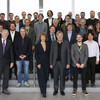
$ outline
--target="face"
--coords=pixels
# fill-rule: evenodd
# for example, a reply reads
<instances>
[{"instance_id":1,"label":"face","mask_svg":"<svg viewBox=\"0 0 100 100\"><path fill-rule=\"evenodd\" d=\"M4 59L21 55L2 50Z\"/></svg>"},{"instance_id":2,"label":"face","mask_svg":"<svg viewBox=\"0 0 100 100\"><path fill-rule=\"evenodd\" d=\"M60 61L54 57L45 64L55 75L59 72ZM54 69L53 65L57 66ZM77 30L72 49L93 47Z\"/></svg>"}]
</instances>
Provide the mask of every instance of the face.
<instances>
[{"instance_id":1,"label":"face","mask_svg":"<svg viewBox=\"0 0 100 100\"><path fill-rule=\"evenodd\" d=\"M34 13L34 19L37 19L38 18L38 14L36 13Z\"/></svg>"},{"instance_id":2,"label":"face","mask_svg":"<svg viewBox=\"0 0 100 100\"><path fill-rule=\"evenodd\" d=\"M82 19L80 22L81 26L85 26L86 22L86 21Z\"/></svg>"},{"instance_id":3,"label":"face","mask_svg":"<svg viewBox=\"0 0 100 100\"><path fill-rule=\"evenodd\" d=\"M93 18L95 17L95 12L93 11L91 12L90 13L90 17Z\"/></svg>"},{"instance_id":4,"label":"face","mask_svg":"<svg viewBox=\"0 0 100 100\"><path fill-rule=\"evenodd\" d=\"M62 41L63 39L63 34L59 34L58 33L57 38L58 41Z\"/></svg>"},{"instance_id":5,"label":"face","mask_svg":"<svg viewBox=\"0 0 100 100\"><path fill-rule=\"evenodd\" d=\"M68 25L67 27L68 31L72 31L72 25Z\"/></svg>"},{"instance_id":6,"label":"face","mask_svg":"<svg viewBox=\"0 0 100 100\"><path fill-rule=\"evenodd\" d=\"M76 39L78 43L79 42L82 42L82 38L83 39L81 35L77 35Z\"/></svg>"},{"instance_id":7,"label":"face","mask_svg":"<svg viewBox=\"0 0 100 100\"><path fill-rule=\"evenodd\" d=\"M26 17L26 13L24 13L26 12L22 13L22 17L25 18Z\"/></svg>"},{"instance_id":8,"label":"face","mask_svg":"<svg viewBox=\"0 0 100 100\"><path fill-rule=\"evenodd\" d=\"M9 16L9 20L10 18L12 21L13 17L13 14L10 14Z\"/></svg>"},{"instance_id":9,"label":"face","mask_svg":"<svg viewBox=\"0 0 100 100\"><path fill-rule=\"evenodd\" d=\"M25 29L20 29L20 31L21 37L25 37Z\"/></svg>"},{"instance_id":10,"label":"face","mask_svg":"<svg viewBox=\"0 0 100 100\"><path fill-rule=\"evenodd\" d=\"M6 40L8 36L8 32L6 30L2 35L2 37L5 41Z\"/></svg>"},{"instance_id":11,"label":"face","mask_svg":"<svg viewBox=\"0 0 100 100\"><path fill-rule=\"evenodd\" d=\"M43 19L42 15L41 15L38 17L39 21L42 21Z\"/></svg>"},{"instance_id":12,"label":"face","mask_svg":"<svg viewBox=\"0 0 100 100\"><path fill-rule=\"evenodd\" d=\"M81 19L80 18L79 15L76 15L75 18L77 20Z\"/></svg>"},{"instance_id":13,"label":"face","mask_svg":"<svg viewBox=\"0 0 100 100\"><path fill-rule=\"evenodd\" d=\"M10 25L10 30L13 31L15 30L15 25L13 24Z\"/></svg>"},{"instance_id":14,"label":"face","mask_svg":"<svg viewBox=\"0 0 100 100\"><path fill-rule=\"evenodd\" d=\"M68 15L70 15L72 18L72 12L69 12Z\"/></svg>"},{"instance_id":15,"label":"face","mask_svg":"<svg viewBox=\"0 0 100 100\"><path fill-rule=\"evenodd\" d=\"M58 25L58 20L53 20L53 24L56 28Z\"/></svg>"},{"instance_id":16,"label":"face","mask_svg":"<svg viewBox=\"0 0 100 100\"><path fill-rule=\"evenodd\" d=\"M93 40L93 35L90 34L92 33L89 33L88 38L88 40Z\"/></svg>"},{"instance_id":17,"label":"face","mask_svg":"<svg viewBox=\"0 0 100 100\"><path fill-rule=\"evenodd\" d=\"M97 25L96 23L96 28L99 29L100 29L100 23L98 23Z\"/></svg>"},{"instance_id":18,"label":"face","mask_svg":"<svg viewBox=\"0 0 100 100\"><path fill-rule=\"evenodd\" d=\"M67 22L69 23L70 21L70 17L68 16L67 15L65 19L66 21Z\"/></svg>"},{"instance_id":19,"label":"face","mask_svg":"<svg viewBox=\"0 0 100 100\"><path fill-rule=\"evenodd\" d=\"M30 15L27 16L30 21L32 17L31 15Z\"/></svg>"},{"instance_id":20,"label":"face","mask_svg":"<svg viewBox=\"0 0 100 100\"><path fill-rule=\"evenodd\" d=\"M100 13L98 13L98 18L100 18Z\"/></svg>"},{"instance_id":21,"label":"face","mask_svg":"<svg viewBox=\"0 0 100 100\"><path fill-rule=\"evenodd\" d=\"M52 17L52 15L51 11L48 11L48 16L51 17Z\"/></svg>"},{"instance_id":22,"label":"face","mask_svg":"<svg viewBox=\"0 0 100 100\"><path fill-rule=\"evenodd\" d=\"M93 30L93 27L92 26L88 26L88 31L89 29Z\"/></svg>"},{"instance_id":23,"label":"face","mask_svg":"<svg viewBox=\"0 0 100 100\"><path fill-rule=\"evenodd\" d=\"M58 13L58 18L61 18L62 16L62 14L60 13Z\"/></svg>"},{"instance_id":24,"label":"face","mask_svg":"<svg viewBox=\"0 0 100 100\"><path fill-rule=\"evenodd\" d=\"M50 29L50 33L55 33L55 27L51 27Z\"/></svg>"},{"instance_id":25,"label":"face","mask_svg":"<svg viewBox=\"0 0 100 100\"><path fill-rule=\"evenodd\" d=\"M80 24L80 20L78 18L76 21L75 19L75 24L79 25Z\"/></svg>"},{"instance_id":26,"label":"face","mask_svg":"<svg viewBox=\"0 0 100 100\"><path fill-rule=\"evenodd\" d=\"M19 17L15 17L15 22L19 23L17 22L19 22Z\"/></svg>"},{"instance_id":27,"label":"face","mask_svg":"<svg viewBox=\"0 0 100 100\"><path fill-rule=\"evenodd\" d=\"M26 20L25 23L26 26L29 26L29 20Z\"/></svg>"},{"instance_id":28,"label":"face","mask_svg":"<svg viewBox=\"0 0 100 100\"><path fill-rule=\"evenodd\" d=\"M1 20L4 20L5 16L6 15L1 15Z\"/></svg>"},{"instance_id":29,"label":"face","mask_svg":"<svg viewBox=\"0 0 100 100\"><path fill-rule=\"evenodd\" d=\"M41 36L41 41L44 42L45 42L46 39L44 35Z\"/></svg>"},{"instance_id":30,"label":"face","mask_svg":"<svg viewBox=\"0 0 100 100\"><path fill-rule=\"evenodd\" d=\"M81 18L85 18L85 13L81 13Z\"/></svg>"},{"instance_id":31,"label":"face","mask_svg":"<svg viewBox=\"0 0 100 100\"><path fill-rule=\"evenodd\" d=\"M2 32L3 28L4 27L0 26L0 32Z\"/></svg>"}]
</instances>

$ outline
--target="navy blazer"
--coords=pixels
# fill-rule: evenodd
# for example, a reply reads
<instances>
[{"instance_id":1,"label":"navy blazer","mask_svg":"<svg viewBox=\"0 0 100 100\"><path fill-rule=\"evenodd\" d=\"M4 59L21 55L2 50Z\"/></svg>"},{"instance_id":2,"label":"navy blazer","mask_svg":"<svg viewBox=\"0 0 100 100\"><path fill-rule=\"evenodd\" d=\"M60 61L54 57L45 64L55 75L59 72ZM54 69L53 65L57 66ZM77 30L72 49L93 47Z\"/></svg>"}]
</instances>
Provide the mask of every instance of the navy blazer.
<instances>
[{"instance_id":1,"label":"navy blazer","mask_svg":"<svg viewBox=\"0 0 100 100\"><path fill-rule=\"evenodd\" d=\"M46 63L49 67L49 60L50 50L49 43L46 42L46 51L44 51L42 46L40 42L36 44L35 48L35 52L36 64L38 65L39 64L44 65L42 64L46 65Z\"/></svg>"},{"instance_id":2,"label":"navy blazer","mask_svg":"<svg viewBox=\"0 0 100 100\"><path fill-rule=\"evenodd\" d=\"M24 41L24 45L22 45L22 37L20 35L17 39L16 37L14 48L16 57L16 60L22 60L18 57L22 54L27 56L26 57L24 60L30 60L30 56L32 53L32 43L30 38L26 36L25 35Z\"/></svg>"}]
</instances>

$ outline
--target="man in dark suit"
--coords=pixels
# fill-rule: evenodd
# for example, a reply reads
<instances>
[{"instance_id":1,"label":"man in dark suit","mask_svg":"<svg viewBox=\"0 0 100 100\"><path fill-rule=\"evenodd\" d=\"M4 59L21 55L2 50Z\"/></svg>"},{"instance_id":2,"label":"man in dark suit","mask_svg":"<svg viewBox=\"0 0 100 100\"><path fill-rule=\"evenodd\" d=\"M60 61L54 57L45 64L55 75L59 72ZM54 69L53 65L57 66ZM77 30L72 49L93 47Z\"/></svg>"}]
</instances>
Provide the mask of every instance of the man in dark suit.
<instances>
[{"instance_id":1,"label":"man in dark suit","mask_svg":"<svg viewBox=\"0 0 100 100\"><path fill-rule=\"evenodd\" d=\"M54 91L53 95L57 95L58 91L59 75L60 77L60 91L61 95L65 96L63 95L65 95L64 91L65 85L65 78L64 80L65 76L65 68L69 68L70 66L70 59L69 46L67 41L63 40L63 33L60 31L59 30L56 34L57 37L57 41L54 41L52 44L50 54L50 68L53 68L54 72Z\"/></svg>"},{"instance_id":2,"label":"man in dark suit","mask_svg":"<svg viewBox=\"0 0 100 100\"><path fill-rule=\"evenodd\" d=\"M67 26L66 34L64 34L64 40L67 40L68 41L70 52L71 50L72 43L73 45L76 41L76 34L73 30L72 32L72 27L73 27L71 23L70 22ZM66 73L65 80L68 81L69 77L70 74L70 79L72 82L73 78L73 70L72 59L70 59L70 69L66 69ZM70 53L71 55L71 52Z\"/></svg>"},{"instance_id":3,"label":"man in dark suit","mask_svg":"<svg viewBox=\"0 0 100 100\"><path fill-rule=\"evenodd\" d=\"M17 70L15 61L15 57L14 46L15 39L19 36L20 36L19 32L15 31L15 27L16 27L15 23L11 22L13 23L10 23L10 28L8 38L10 41L11 39L12 45L14 56L14 67L13 67L15 70L15 75L17 79ZM13 78L12 77L12 68L10 68L9 79Z\"/></svg>"},{"instance_id":4,"label":"man in dark suit","mask_svg":"<svg viewBox=\"0 0 100 100\"><path fill-rule=\"evenodd\" d=\"M2 92L6 94L10 94L9 90L8 92L8 88L9 74L9 67L12 68L13 66L14 59L13 56L13 52L12 45L11 41L7 39L8 35L8 30L4 29L2 32L2 38L0 40L0 81L3 73L3 79Z\"/></svg>"},{"instance_id":5,"label":"man in dark suit","mask_svg":"<svg viewBox=\"0 0 100 100\"><path fill-rule=\"evenodd\" d=\"M0 20L0 25L4 26L3 27L3 29L8 29L8 23L5 19L5 15L6 14L2 13L0 15L1 19Z\"/></svg>"}]
</instances>

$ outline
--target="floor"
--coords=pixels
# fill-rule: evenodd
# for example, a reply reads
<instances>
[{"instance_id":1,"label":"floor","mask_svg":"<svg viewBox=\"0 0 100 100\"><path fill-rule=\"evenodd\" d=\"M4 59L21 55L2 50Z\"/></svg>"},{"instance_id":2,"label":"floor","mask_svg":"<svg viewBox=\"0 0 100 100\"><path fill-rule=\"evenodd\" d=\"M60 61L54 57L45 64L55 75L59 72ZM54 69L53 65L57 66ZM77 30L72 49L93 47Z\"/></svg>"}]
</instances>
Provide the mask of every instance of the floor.
<instances>
[{"instance_id":1,"label":"floor","mask_svg":"<svg viewBox=\"0 0 100 100\"><path fill-rule=\"evenodd\" d=\"M100 100L100 93L99 92L95 93L97 92L93 93L89 93L91 94L89 96L85 96L82 94L81 93L77 93L77 95L76 96L72 96L72 94L70 93L66 93L66 95L65 96L61 96L59 92L56 96L51 95L53 94L52 93L48 93L46 98L43 98L40 93L11 93L10 95L6 95L1 93L0 96L0 100Z\"/></svg>"}]
</instances>

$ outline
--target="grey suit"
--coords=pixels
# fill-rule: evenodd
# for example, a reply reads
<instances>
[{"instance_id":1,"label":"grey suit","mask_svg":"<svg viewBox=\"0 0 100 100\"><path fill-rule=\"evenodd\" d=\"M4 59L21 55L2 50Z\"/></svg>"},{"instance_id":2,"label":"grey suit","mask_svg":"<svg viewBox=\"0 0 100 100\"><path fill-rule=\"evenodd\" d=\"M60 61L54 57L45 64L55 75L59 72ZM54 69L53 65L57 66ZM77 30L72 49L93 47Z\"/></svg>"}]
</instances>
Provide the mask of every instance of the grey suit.
<instances>
[{"instance_id":1,"label":"grey suit","mask_svg":"<svg viewBox=\"0 0 100 100\"><path fill-rule=\"evenodd\" d=\"M70 58L69 47L68 42L64 40L62 43L61 50L61 61L58 61L57 59L58 55L57 57L58 53L58 42L56 41L52 42L50 54L50 65L53 65L54 75L54 90L57 91L58 91L59 75L60 77L60 91L63 91L65 87L65 78L64 80L65 76L65 68L67 64L70 64Z\"/></svg>"},{"instance_id":2,"label":"grey suit","mask_svg":"<svg viewBox=\"0 0 100 100\"><path fill-rule=\"evenodd\" d=\"M36 42L38 42L39 36L42 32L47 33L48 28L47 30L47 24L44 22L43 21L41 27L39 22L38 22L34 24L34 30L36 38Z\"/></svg>"},{"instance_id":3,"label":"grey suit","mask_svg":"<svg viewBox=\"0 0 100 100\"><path fill-rule=\"evenodd\" d=\"M71 51L71 55L73 63L73 66L76 67L76 64L78 61L80 57L80 63L85 65L86 68L88 56L88 48L86 44L82 43L82 45L81 52L79 54L78 44L76 43L72 45Z\"/></svg>"}]
</instances>

